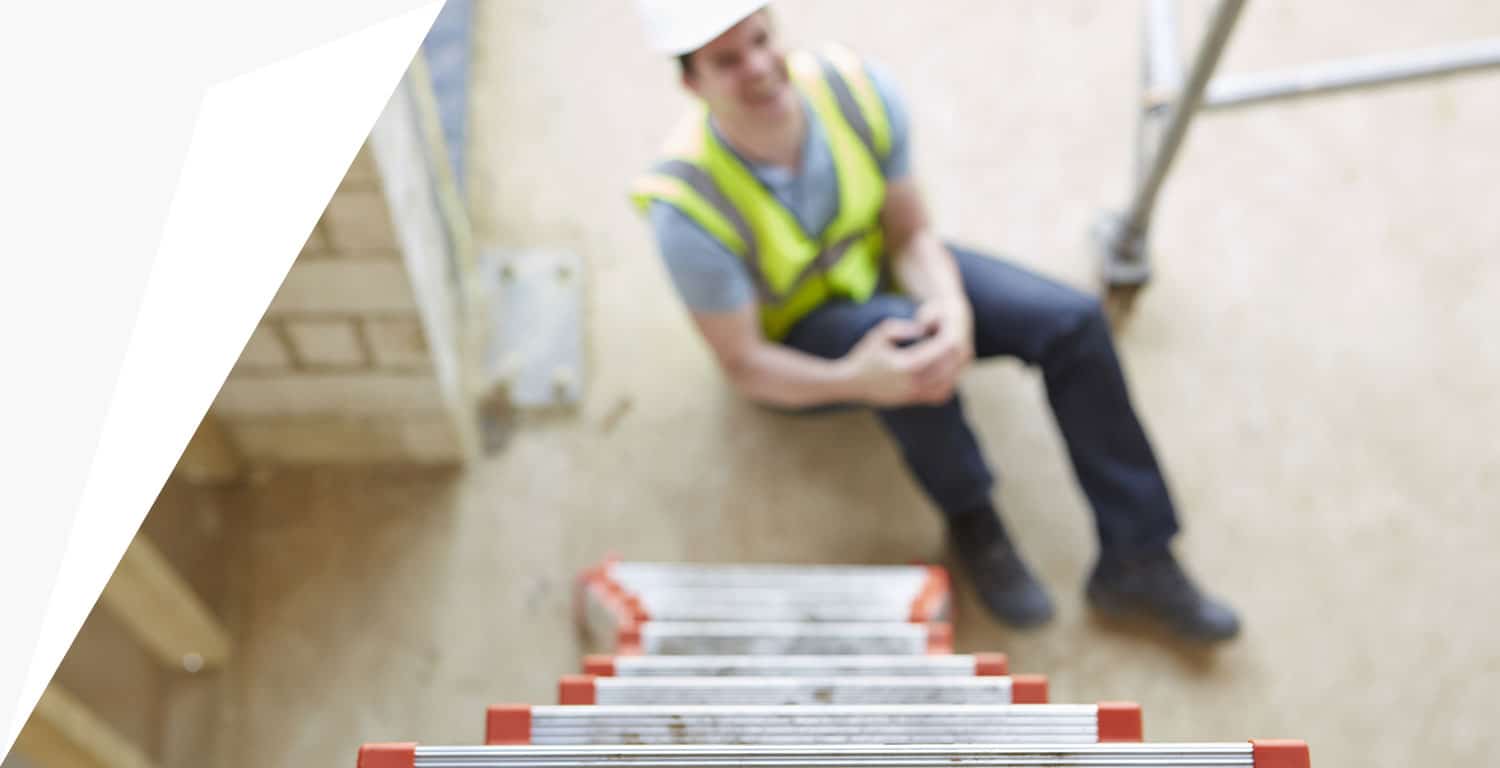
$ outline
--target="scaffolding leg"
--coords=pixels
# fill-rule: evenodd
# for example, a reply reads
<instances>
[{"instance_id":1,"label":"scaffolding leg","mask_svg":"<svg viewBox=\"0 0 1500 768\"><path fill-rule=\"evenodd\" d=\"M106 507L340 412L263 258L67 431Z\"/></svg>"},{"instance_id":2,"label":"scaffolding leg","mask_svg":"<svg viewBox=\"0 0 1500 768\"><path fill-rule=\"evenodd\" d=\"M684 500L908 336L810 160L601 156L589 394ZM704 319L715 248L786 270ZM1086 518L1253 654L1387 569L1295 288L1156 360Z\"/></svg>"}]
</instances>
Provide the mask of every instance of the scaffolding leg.
<instances>
[{"instance_id":1,"label":"scaffolding leg","mask_svg":"<svg viewBox=\"0 0 1500 768\"><path fill-rule=\"evenodd\" d=\"M1175 87L1176 63L1169 51L1175 49L1175 15L1169 0L1147 0L1147 33L1138 155L1138 179L1128 208L1123 214L1111 212L1104 214L1095 227L1095 239L1099 254L1101 278L1106 292L1106 306L1117 321L1123 320L1133 306L1136 295L1150 280L1150 265L1146 246L1151 216L1157 196L1203 98L1204 92L1244 5L1244 0L1219 0L1194 57L1190 71L1175 100L1163 107L1150 107L1155 95Z\"/></svg>"}]
</instances>

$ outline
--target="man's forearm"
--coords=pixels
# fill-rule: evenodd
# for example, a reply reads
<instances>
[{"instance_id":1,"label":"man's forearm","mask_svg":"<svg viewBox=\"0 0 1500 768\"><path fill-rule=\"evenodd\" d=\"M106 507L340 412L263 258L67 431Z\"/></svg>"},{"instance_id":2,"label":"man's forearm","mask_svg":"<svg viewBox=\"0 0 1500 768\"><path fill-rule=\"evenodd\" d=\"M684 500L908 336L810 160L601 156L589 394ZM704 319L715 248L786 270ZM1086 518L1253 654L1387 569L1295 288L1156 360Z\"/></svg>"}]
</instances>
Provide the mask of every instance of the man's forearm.
<instances>
[{"instance_id":1,"label":"man's forearm","mask_svg":"<svg viewBox=\"0 0 1500 768\"><path fill-rule=\"evenodd\" d=\"M894 275L904 291L919 302L954 302L965 300L965 295L955 259L934 233L927 229L922 229L911 236L901 249L894 254L893 265Z\"/></svg>"},{"instance_id":2,"label":"man's forearm","mask_svg":"<svg viewBox=\"0 0 1500 768\"><path fill-rule=\"evenodd\" d=\"M764 342L725 369L738 389L747 398L779 407L798 408L858 400L861 395L857 390L850 366L842 359L832 360L814 356L779 344Z\"/></svg>"}]
</instances>

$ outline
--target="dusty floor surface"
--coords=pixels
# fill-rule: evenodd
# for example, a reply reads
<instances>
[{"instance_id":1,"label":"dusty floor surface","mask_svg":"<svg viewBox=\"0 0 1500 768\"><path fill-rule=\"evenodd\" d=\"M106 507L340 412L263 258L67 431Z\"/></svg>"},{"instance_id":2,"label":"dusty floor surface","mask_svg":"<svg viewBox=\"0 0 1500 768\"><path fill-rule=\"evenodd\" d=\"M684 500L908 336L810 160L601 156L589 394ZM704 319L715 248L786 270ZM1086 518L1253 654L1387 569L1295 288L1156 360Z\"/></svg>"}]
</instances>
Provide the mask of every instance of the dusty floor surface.
<instances>
[{"instance_id":1,"label":"dusty floor surface","mask_svg":"<svg viewBox=\"0 0 1500 768\"><path fill-rule=\"evenodd\" d=\"M1092 528L1033 373L1009 362L983 365L964 380L970 411L1004 480L998 494L1013 530L1061 605L1054 625L1021 635L991 623L962 583L959 649L1009 651L1018 670L1050 673L1054 701L1136 700L1144 704L1148 739L1306 738L1318 765L1480 765L1488 762L1500 654L1494 596L1500 499L1500 221L1495 202L1500 169L1500 79L1492 75L1215 115L1198 122L1163 197L1154 240L1159 274L1119 341L1136 401L1166 465L1187 526L1178 548L1204 582L1244 611L1243 639L1210 655L1095 625L1083 608L1079 588L1093 554ZM221 766L350 765L363 740L478 743L484 705L505 701L551 702L557 675L575 670L580 649L569 627L569 583L576 569L612 550L639 559L878 562L944 557L940 525L867 415L795 418L769 415L734 398L695 337L623 192L682 104L669 66L643 50L629 3L618 0L487 1L478 5L471 195L481 245L571 247L590 260L588 400L578 417L526 426L501 453L459 473L285 472L243 496L229 549L226 618L241 636L238 659L219 678L208 753ZM1085 232L1100 209L1122 202L1130 159L1138 41L1137 3L936 1L917 4L785 3L780 18L795 40L839 39L877 58L903 83L914 117L916 163L944 232L1083 287L1092 273ZM1239 72L1473 39L1500 31L1500 6L1488 1L1318 3L1266 0L1249 6L1224 67ZM204 752L179 747L169 765L202 765ZM1196 32L1207 3L1190 3L1184 34Z\"/></svg>"}]
</instances>

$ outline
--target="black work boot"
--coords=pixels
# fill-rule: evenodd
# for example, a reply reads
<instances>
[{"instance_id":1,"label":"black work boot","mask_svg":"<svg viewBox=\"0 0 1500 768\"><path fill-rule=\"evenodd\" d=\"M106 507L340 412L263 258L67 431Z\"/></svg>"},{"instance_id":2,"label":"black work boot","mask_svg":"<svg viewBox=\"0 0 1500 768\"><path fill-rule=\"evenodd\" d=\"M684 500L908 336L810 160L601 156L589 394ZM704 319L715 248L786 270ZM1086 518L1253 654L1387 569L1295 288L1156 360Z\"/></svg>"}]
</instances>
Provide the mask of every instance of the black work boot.
<instances>
[{"instance_id":1,"label":"black work boot","mask_svg":"<svg viewBox=\"0 0 1500 768\"><path fill-rule=\"evenodd\" d=\"M1240 630L1239 620L1231 608L1202 594L1192 582L1168 548L1158 553L1130 560L1102 557L1087 582L1086 593L1089 602L1096 611L1109 618L1141 618L1160 623L1185 640L1206 643L1220 642L1235 637Z\"/></svg>"},{"instance_id":2,"label":"black work boot","mask_svg":"<svg viewBox=\"0 0 1500 768\"><path fill-rule=\"evenodd\" d=\"M997 618L1017 629L1041 625L1051 619L1054 609L1050 597L1033 576L1008 538L994 509L988 505L950 520L950 538L964 568L984 603Z\"/></svg>"}]
</instances>

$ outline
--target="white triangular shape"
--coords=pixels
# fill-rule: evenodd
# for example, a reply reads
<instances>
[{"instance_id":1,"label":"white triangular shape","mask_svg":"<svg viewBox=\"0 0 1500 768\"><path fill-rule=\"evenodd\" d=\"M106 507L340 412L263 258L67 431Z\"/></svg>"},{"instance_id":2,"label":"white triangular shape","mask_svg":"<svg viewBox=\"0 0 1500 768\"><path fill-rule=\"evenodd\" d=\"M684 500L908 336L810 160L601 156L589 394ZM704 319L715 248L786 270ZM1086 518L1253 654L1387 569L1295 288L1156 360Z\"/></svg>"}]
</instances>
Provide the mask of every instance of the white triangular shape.
<instances>
[{"instance_id":1,"label":"white triangular shape","mask_svg":"<svg viewBox=\"0 0 1500 768\"><path fill-rule=\"evenodd\" d=\"M28 589L45 590L53 573L57 580L40 626L7 626L13 641L35 635L34 653L27 659L0 659L0 701L15 702L3 744L9 749L209 405L443 4L434 2L335 41L214 86L205 95L167 222L61 562L37 562ZM22 536L20 519L5 519L5 526Z\"/></svg>"}]
</instances>

